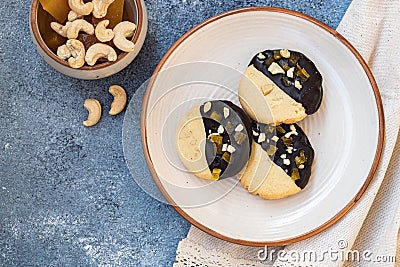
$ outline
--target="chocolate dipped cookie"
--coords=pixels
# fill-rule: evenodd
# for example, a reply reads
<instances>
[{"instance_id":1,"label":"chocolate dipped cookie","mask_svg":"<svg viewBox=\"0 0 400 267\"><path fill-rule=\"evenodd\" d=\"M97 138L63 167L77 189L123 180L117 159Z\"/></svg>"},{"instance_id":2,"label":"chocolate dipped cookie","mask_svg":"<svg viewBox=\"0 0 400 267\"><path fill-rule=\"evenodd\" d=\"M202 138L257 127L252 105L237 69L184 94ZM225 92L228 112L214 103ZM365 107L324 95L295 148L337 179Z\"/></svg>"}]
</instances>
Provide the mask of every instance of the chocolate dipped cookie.
<instances>
[{"instance_id":1,"label":"chocolate dipped cookie","mask_svg":"<svg viewBox=\"0 0 400 267\"><path fill-rule=\"evenodd\" d=\"M276 127L270 125L253 122L252 125L253 142L250 156L248 164L241 178L241 184L251 193L266 199L280 199L288 197L297 193L304 189L308 182L311 174L312 163L314 159L314 151L307 137L301 128L295 124L282 124Z\"/></svg>"},{"instance_id":2,"label":"chocolate dipped cookie","mask_svg":"<svg viewBox=\"0 0 400 267\"><path fill-rule=\"evenodd\" d=\"M262 123L278 125L282 123L289 124L300 121L308 115L315 113L321 105L323 92L322 85L322 77L313 62L302 53L285 49L277 50L266 50L255 55L248 66L241 80L239 87L239 99L243 108L252 119Z\"/></svg>"},{"instance_id":3,"label":"chocolate dipped cookie","mask_svg":"<svg viewBox=\"0 0 400 267\"><path fill-rule=\"evenodd\" d=\"M177 149L179 157L181 161L188 171L201 178L212 180L218 180L237 175L246 165L250 155L252 137L251 122L249 118L241 108L228 101L221 101L217 100L207 102L202 105L191 108L189 112L181 118L178 124L177 135Z\"/></svg>"}]
</instances>

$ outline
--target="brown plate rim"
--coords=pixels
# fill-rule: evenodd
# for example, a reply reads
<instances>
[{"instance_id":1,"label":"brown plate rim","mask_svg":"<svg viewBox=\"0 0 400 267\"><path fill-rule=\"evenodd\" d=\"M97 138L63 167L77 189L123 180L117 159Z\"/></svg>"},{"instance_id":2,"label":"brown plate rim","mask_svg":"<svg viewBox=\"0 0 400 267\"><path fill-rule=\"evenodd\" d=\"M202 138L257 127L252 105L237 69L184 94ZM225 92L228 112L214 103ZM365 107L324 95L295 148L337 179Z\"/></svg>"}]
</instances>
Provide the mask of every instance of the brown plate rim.
<instances>
[{"instance_id":1,"label":"brown plate rim","mask_svg":"<svg viewBox=\"0 0 400 267\"><path fill-rule=\"evenodd\" d=\"M156 67L146 91L142 104L141 123L142 146L147 164L151 174L156 184L166 199L180 215L193 225L205 232L213 236L226 241L242 245L253 246L276 246L289 244L303 240L322 232L327 229L341 219L345 214L349 212L366 191L373 178L379 164L383 150L385 127L383 106L379 90L371 71L362 57L356 49L339 33L322 22L312 17L296 11L279 8L264 6L250 7L237 9L225 12L210 18L199 24L187 32L175 42L162 58ZM177 205L163 187L152 163L147 145L147 138L145 125L146 121L147 108L150 94L156 76L160 71L167 60L179 45L194 33L203 27L222 18L240 13L249 12L256 12L254 11L272 12L281 13L301 18L310 22L318 26L332 35L348 48L356 57L366 73L373 89L378 112L379 122L378 141L373 163L369 172L367 178L359 192L355 196L344 208L329 220L319 227L307 233L288 239L273 241L253 241L231 238L215 231L201 224L191 217Z\"/></svg>"},{"instance_id":2,"label":"brown plate rim","mask_svg":"<svg viewBox=\"0 0 400 267\"><path fill-rule=\"evenodd\" d=\"M33 0L30 11L30 26L32 30L34 37L37 41L42 50L52 59L58 63L66 67L70 68L67 62L58 58L56 54L48 48L43 39L39 31L37 19L37 15L40 1L38 0ZM135 4L137 13L137 17L138 21L136 30L134 35L132 41L136 44L142 29L143 25L143 11L142 2L139 0L132 0ZM99 70L110 66L118 62L130 53L124 52L120 54L115 62L107 62L99 64L92 66L88 66L86 65L76 70L88 70L86 71L95 70Z\"/></svg>"}]
</instances>

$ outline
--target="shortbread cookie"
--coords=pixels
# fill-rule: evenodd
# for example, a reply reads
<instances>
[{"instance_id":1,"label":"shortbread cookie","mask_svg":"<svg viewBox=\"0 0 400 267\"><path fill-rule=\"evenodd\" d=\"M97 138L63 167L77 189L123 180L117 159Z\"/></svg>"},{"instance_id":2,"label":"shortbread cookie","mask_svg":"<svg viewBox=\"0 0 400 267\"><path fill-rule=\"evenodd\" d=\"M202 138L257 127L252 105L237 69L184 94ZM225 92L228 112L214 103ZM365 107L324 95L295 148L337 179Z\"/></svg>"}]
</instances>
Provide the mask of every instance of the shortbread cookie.
<instances>
[{"instance_id":1,"label":"shortbread cookie","mask_svg":"<svg viewBox=\"0 0 400 267\"><path fill-rule=\"evenodd\" d=\"M322 87L322 77L313 62L301 53L284 49L280 50L268 50L259 53L253 57L241 80L239 88L239 97L241 104L248 115L254 120L262 123L278 125L282 123L289 124L297 122L303 119L308 115L315 113L321 105L323 92Z\"/></svg>"},{"instance_id":2,"label":"shortbread cookie","mask_svg":"<svg viewBox=\"0 0 400 267\"><path fill-rule=\"evenodd\" d=\"M298 125L294 124L289 125L285 124L275 127L264 124L252 123L254 141L252 145L252 149L249 162L241 178L241 183L250 193L258 195L266 199L279 199L288 197L301 191L308 183L311 173L312 163L314 159L314 151L306 135Z\"/></svg>"},{"instance_id":3,"label":"shortbread cookie","mask_svg":"<svg viewBox=\"0 0 400 267\"><path fill-rule=\"evenodd\" d=\"M177 150L180 159L187 170L199 177L212 180L218 180L236 175L243 169L249 158L252 140L250 119L239 107L228 101L217 101L208 101L200 106L193 107L185 116L183 116L178 124L177 135Z\"/></svg>"}]
</instances>

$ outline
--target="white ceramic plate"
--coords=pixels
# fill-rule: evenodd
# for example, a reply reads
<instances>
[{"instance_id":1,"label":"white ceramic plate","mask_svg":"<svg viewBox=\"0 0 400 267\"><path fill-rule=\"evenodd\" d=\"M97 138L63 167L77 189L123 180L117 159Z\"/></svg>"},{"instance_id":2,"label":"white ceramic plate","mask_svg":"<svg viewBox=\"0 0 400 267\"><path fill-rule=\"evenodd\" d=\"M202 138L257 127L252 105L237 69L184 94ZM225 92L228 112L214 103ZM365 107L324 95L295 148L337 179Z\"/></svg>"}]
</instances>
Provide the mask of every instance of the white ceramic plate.
<instances>
[{"instance_id":1,"label":"white ceramic plate","mask_svg":"<svg viewBox=\"0 0 400 267\"><path fill-rule=\"evenodd\" d=\"M258 7L231 11L207 20L187 33L175 43L162 59L155 72L155 76L148 87L144 101L141 121L143 146L146 159L153 177L164 195L180 214L197 227L213 235L231 242L249 245L274 245L291 243L318 233L330 226L348 212L361 196L370 182L379 160L383 141L383 116L381 100L372 75L361 57L349 43L336 32L318 21L302 14L287 10L263 7ZM238 104L236 93L239 79L253 55L264 49L286 48L302 52L314 62L323 76L324 97L321 107L317 113L306 118L300 125L307 134L316 152L312 176L306 188L296 195L282 200L269 201L250 194L239 185L234 177L217 182L205 181L186 172L177 159L174 143L176 124L180 117L195 103L201 103L208 99L228 99Z\"/></svg>"}]
</instances>

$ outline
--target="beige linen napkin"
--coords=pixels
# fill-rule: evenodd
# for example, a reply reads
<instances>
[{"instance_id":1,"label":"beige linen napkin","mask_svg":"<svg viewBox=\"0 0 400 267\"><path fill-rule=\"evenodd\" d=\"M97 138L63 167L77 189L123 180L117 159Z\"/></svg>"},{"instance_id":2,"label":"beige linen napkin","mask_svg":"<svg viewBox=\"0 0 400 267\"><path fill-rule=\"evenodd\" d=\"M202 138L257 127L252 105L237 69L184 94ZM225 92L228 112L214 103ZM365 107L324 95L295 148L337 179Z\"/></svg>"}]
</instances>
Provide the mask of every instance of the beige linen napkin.
<instances>
[{"instance_id":1,"label":"beige linen napkin","mask_svg":"<svg viewBox=\"0 0 400 267\"><path fill-rule=\"evenodd\" d=\"M337 30L356 47L370 67L378 84L384 107L386 125L385 129L386 133L382 159L373 180L365 194L355 207L338 222L327 230L320 234L300 242L292 244L284 248L285 253L281 253L279 258L275 261L274 266L343 266L394 266L393 257L396 253L396 248L400 222L400 140L396 146L395 152L392 157L398 135L400 120L400 0L353 0ZM248 247L228 243L213 237L192 226L186 239L181 241L178 246L175 267L192 266L267 266L267 262L260 262L257 258L259 248ZM305 260L295 261L296 254L289 254L294 251L300 256L309 250L318 255L318 259L310 261ZM330 256L326 253L322 261L322 255L329 249L335 253ZM350 261L343 261L348 257ZM352 253L346 253L350 249Z\"/></svg>"}]
</instances>

